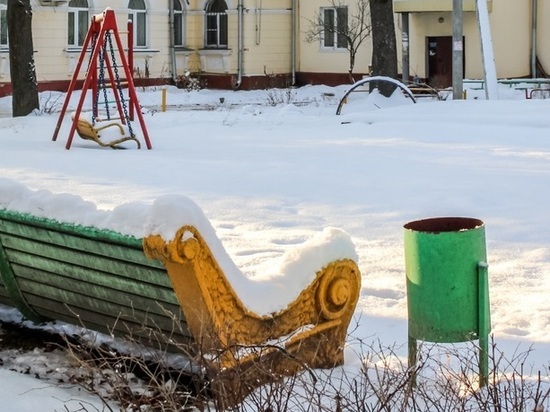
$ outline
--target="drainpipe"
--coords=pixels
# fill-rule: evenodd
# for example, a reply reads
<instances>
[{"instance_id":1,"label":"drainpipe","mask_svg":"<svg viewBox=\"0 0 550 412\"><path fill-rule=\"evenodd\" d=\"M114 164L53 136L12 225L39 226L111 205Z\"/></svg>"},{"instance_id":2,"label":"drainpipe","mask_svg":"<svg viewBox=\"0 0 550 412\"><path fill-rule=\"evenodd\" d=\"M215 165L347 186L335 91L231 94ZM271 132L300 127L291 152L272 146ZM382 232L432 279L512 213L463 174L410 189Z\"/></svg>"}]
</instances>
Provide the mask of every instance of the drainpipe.
<instances>
[{"instance_id":1,"label":"drainpipe","mask_svg":"<svg viewBox=\"0 0 550 412\"><path fill-rule=\"evenodd\" d=\"M531 75L534 79L537 75L537 51L536 53L537 45L537 28L538 6L538 0L532 0L532 40L531 63Z\"/></svg>"},{"instance_id":2,"label":"drainpipe","mask_svg":"<svg viewBox=\"0 0 550 412\"><path fill-rule=\"evenodd\" d=\"M169 42L170 54L172 70L172 79L176 85L177 77L177 68L174 35L175 37L174 28L174 4L172 0L169 0L169 34L170 32L169 38Z\"/></svg>"},{"instance_id":3,"label":"drainpipe","mask_svg":"<svg viewBox=\"0 0 550 412\"><path fill-rule=\"evenodd\" d=\"M408 85L410 74L410 61L409 28L409 12L405 12L401 14L402 30L402 82Z\"/></svg>"},{"instance_id":4,"label":"drainpipe","mask_svg":"<svg viewBox=\"0 0 550 412\"><path fill-rule=\"evenodd\" d=\"M297 46L296 48L297 36L296 29L297 21L298 9L297 11L298 4L298 0L292 0L292 6L291 15L292 13L291 22L292 26L291 33L291 74L292 76L291 85L294 86L296 85L296 68Z\"/></svg>"},{"instance_id":5,"label":"drainpipe","mask_svg":"<svg viewBox=\"0 0 550 412\"><path fill-rule=\"evenodd\" d=\"M243 56L244 52L243 45L243 32L244 34L243 25L243 15L244 11L243 0L239 0L238 3L238 46L237 44L238 52L238 66L237 81L234 87L235 91L240 88L242 83L243 67Z\"/></svg>"}]
</instances>

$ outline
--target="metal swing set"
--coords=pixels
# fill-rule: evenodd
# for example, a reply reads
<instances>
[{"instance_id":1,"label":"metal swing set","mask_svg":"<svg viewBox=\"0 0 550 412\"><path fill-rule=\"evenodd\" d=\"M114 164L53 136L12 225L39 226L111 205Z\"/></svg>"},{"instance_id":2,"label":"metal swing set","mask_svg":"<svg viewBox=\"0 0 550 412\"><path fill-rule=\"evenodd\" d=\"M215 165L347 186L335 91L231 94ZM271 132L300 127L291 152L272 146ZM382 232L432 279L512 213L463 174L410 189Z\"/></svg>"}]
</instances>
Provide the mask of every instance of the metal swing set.
<instances>
[{"instance_id":1,"label":"metal swing set","mask_svg":"<svg viewBox=\"0 0 550 412\"><path fill-rule=\"evenodd\" d=\"M77 108L71 115L72 124L66 144L66 150L70 149L75 132L83 139L93 141L103 147L120 148L120 144L127 141L134 141L139 149L142 145L136 136L131 123L136 112L147 149L152 147L137 97L132 75L133 59L133 26L131 21L128 22L128 58L126 58L118 30L115 15L113 9L107 8L103 13L92 16L91 24L84 42L80 56L68 89L52 139L56 141L72 95L79 81L79 75L89 47L91 53ZM81 113L86 96L92 90L92 114L91 119ZM115 137L108 141L102 140L102 135L109 128L114 128ZM121 79L115 51L118 51L118 55L125 78ZM100 117L99 112L100 92L103 98L104 112ZM115 103L118 116L112 116L114 111L108 105ZM109 87L114 98L113 102L108 100ZM126 86L128 90L128 96L126 100L123 90ZM116 50L113 46L113 36L116 43Z\"/></svg>"}]
</instances>

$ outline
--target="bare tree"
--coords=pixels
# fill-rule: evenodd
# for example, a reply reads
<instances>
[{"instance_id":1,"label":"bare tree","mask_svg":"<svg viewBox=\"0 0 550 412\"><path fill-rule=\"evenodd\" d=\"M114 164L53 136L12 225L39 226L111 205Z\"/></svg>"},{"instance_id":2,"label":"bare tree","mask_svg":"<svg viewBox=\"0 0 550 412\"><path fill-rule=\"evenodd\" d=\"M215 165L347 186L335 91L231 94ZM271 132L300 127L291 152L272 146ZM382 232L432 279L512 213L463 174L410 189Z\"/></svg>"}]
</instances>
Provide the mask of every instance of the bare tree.
<instances>
[{"instance_id":1,"label":"bare tree","mask_svg":"<svg viewBox=\"0 0 550 412\"><path fill-rule=\"evenodd\" d=\"M376 76L380 75L393 78L397 78L397 51L393 7L393 0L370 0L370 12L372 23L372 38L373 44L372 67L372 75ZM388 97L395 90L395 86L389 83L385 82L374 86L378 87L381 94Z\"/></svg>"},{"instance_id":2,"label":"bare tree","mask_svg":"<svg viewBox=\"0 0 550 412\"><path fill-rule=\"evenodd\" d=\"M39 103L34 59L34 55L32 35L32 12L30 0L8 0L7 5L7 15L10 63L10 74L11 78L13 99L12 100L12 114L14 117L21 116L25 116L39 107Z\"/></svg>"},{"instance_id":3,"label":"bare tree","mask_svg":"<svg viewBox=\"0 0 550 412\"><path fill-rule=\"evenodd\" d=\"M305 34L306 41L310 43L321 41L323 46L328 47L344 48L348 50L349 54L349 67L348 71L351 83L353 81L353 71L355 66L356 56L360 46L371 36L371 28L369 4L368 0L356 0L354 10L350 13L348 6L343 0L329 0L327 7L322 7L313 20L308 20L309 27Z\"/></svg>"}]
</instances>

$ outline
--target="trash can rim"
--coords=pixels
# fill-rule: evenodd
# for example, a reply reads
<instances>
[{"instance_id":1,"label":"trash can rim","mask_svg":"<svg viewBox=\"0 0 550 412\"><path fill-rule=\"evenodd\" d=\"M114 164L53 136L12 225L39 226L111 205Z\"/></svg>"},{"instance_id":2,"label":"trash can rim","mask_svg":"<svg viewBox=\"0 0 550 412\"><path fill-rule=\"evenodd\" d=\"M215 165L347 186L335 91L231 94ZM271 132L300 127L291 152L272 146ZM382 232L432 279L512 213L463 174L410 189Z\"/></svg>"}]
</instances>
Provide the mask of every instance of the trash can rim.
<instances>
[{"instance_id":1,"label":"trash can rim","mask_svg":"<svg viewBox=\"0 0 550 412\"><path fill-rule=\"evenodd\" d=\"M404 225L404 229L420 232L432 233L451 232L457 232L471 230L484 226L484 222L480 219L468 217L436 217L434 218L429 218L417 220L409 222Z\"/></svg>"}]
</instances>

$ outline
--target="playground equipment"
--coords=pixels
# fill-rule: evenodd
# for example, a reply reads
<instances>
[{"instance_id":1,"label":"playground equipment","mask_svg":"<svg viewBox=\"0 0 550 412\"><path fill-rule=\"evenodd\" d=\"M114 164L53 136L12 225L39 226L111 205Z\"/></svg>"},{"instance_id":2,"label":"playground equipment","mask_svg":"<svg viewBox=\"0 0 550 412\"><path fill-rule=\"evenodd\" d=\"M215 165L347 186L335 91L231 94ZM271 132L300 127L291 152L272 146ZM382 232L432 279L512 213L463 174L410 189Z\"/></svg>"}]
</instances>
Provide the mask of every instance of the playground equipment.
<instances>
[{"instance_id":1,"label":"playground equipment","mask_svg":"<svg viewBox=\"0 0 550 412\"><path fill-rule=\"evenodd\" d=\"M141 147L139 140L132 135L127 133L119 123L109 123L96 127L87 119L81 116L77 120L76 131L82 139L94 141L101 146L106 147L115 147L119 144L126 141L131 140L135 141L138 149ZM119 132L121 137L107 142L101 141L101 131L114 127ZM73 112L71 118L74 120L77 114Z\"/></svg>"},{"instance_id":2,"label":"playground equipment","mask_svg":"<svg viewBox=\"0 0 550 412\"><path fill-rule=\"evenodd\" d=\"M330 368L343 363L343 352L347 330L360 292L360 272L354 261L347 259L335 260L319 270L309 285L284 309L270 315L260 316L249 310L238 297L207 243L195 227L184 226L168 241L156 234L139 239L113 231L62 223L42 217L0 209L0 303L18 308L25 317L38 322L58 320L119 336L129 335L157 348L166 345L168 350L193 355L205 370L214 394L226 406L235 405L258 386L295 373L304 368Z\"/></svg>"},{"instance_id":3,"label":"playground equipment","mask_svg":"<svg viewBox=\"0 0 550 412\"><path fill-rule=\"evenodd\" d=\"M490 318L487 258L486 254L484 225L482 221L477 219L457 217L444 217L414 221L406 224L404 234L408 304L409 366L417 365L417 340L441 343L463 342L479 339L479 362L480 387L488 383L488 336L490 332Z\"/></svg>"},{"instance_id":4,"label":"playground equipment","mask_svg":"<svg viewBox=\"0 0 550 412\"><path fill-rule=\"evenodd\" d=\"M126 58L118 30L115 15L113 9L107 8L102 14L94 15L80 54L52 139L56 141L70 101L79 81L80 73L88 48L91 51L78 105L71 117L72 123L65 149L70 149L75 132L85 139L92 140L103 146L116 148L123 141L134 140L141 147L133 129L131 122L136 112L147 149L152 148L147 129L142 115L134 85L132 73L133 59L133 34L132 23L128 21L128 58ZM115 124L119 124L122 136L110 141L102 141L101 136L101 131ZM81 115L86 96L91 89L93 104L91 122ZM100 93L103 98L104 113L99 114L99 105ZM112 116L110 104L115 103L118 116ZM128 97L123 93L123 88L128 88ZM125 77L121 78L120 67ZM113 44L113 37L116 43L116 49ZM109 95L115 100L109 101ZM121 123L113 123L114 119ZM121 68L117 62L121 61ZM108 122L106 127L104 122Z\"/></svg>"},{"instance_id":5,"label":"playground equipment","mask_svg":"<svg viewBox=\"0 0 550 412\"><path fill-rule=\"evenodd\" d=\"M337 108L336 115L340 115L342 110L343 106L347 101L348 96L353 92L359 87L372 82L381 82L390 83L395 85L401 89L415 104L416 100L411 90L404 84L392 78L384 76L374 76L372 77L365 78L354 83L351 87L344 95L341 99Z\"/></svg>"}]
</instances>

